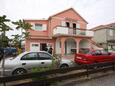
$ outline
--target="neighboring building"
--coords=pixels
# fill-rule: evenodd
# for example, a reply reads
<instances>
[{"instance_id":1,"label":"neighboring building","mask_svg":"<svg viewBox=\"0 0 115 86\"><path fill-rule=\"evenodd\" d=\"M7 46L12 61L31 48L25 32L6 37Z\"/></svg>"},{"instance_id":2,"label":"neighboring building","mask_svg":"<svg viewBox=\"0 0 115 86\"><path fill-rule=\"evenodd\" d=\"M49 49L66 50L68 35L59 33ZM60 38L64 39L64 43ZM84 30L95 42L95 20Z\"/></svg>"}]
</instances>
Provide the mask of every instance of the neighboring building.
<instances>
[{"instance_id":1,"label":"neighboring building","mask_svg":"<svg viewBox=\"0 0 115 86\"><path fill-rule=\"evenodd\" d=\"M80 49L85 48L91 48L91 39L93 36L93 31L86 30L88 22L82 17L72 8L66 10L49 17L47 20L24 20L27 22L33 25L33 27L30 31L29 29L30 35L31 36L27 39L26 40L25 47L26 51L30 50L34 51L45 50L51 46L53 49L53 53L57 54L61 54L62 56L67 55L72 53L72 50L77 50L76 52L78 53Z\"/></svg>"},{"instance_id":2,"label":"neighboring building","mask_svg":"<svg viewBox=\"0 0 115 86\"><path fill-rule=\"evenodd\" d=\"M102 46L104 49L108 49L110 51L115 52L115 23L112 23L110 24L97 26L97 27L91 29L93 32L94 30L94 35L93 39L97 44Z\"/></svg>"}]
</instances>

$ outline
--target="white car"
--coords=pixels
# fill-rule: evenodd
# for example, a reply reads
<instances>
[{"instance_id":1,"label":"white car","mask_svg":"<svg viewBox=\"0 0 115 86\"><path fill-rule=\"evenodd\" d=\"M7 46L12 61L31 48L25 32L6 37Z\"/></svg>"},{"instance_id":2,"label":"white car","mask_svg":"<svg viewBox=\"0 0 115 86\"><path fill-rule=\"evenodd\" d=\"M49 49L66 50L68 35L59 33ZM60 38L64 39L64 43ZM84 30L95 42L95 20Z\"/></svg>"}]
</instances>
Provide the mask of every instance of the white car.
<instances>
[{"instance_id":1,"label":"white car","mask_svg":"<svg viewBox=\"0 0 115 86\"><path fill-rule=\"evenodd\" d=\"M30 52L25 52L19 55L15 58L9 58L5 59L5 65L4 63L5 71L4 75L6 76L13 75L17 75L27 73L32 72L32 68L43 67L49 67L47 66L52 65L53 60L51 60L55 58L50 54L44 51L35 52L29 51ZM60 68L70 67L74 66L74 62L70 60L66 59L63 59L59 60L55 59L55 63L56 62L58 63L54 65L56 65ZM2 70L2 62L4 61L1 61L0 64L0 74Z\"/></svg>"}]
</instances>

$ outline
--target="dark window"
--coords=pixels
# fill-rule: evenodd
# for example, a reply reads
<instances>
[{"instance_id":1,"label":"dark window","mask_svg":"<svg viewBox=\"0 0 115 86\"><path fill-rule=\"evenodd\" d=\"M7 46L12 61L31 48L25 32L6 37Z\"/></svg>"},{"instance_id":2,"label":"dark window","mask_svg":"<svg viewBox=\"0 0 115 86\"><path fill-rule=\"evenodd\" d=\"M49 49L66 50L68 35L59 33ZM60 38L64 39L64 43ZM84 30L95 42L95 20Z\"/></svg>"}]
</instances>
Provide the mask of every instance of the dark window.
<instances>
[{"instance_id":1,"label":"dark window","mask_svg":"<svg viewBox=\"0 0 115 86\"><path fill-rule=\"evenodd\" d=\"M76 23L73 23L73 28L76 28Z\"/></svg>"},{"instance_id":2,"label":"dark window","mask_svg":"<svg viewBox=\"0 0 115 86\"><path fill-rule=\"evenodd\" d=\"M43 28L42 29L42 24L35 24L35 30L42 30Z\"/></svg>"},{"instance_id":3,"label":"dark window","mask_svg":"<svg viewBox=\"0 0 115 86\"><path fill-rule=\"evenodd\" d=\"M95 53L95 55L102 55L100 50L96 50Z\"/></svg>"},{"instance_id":4,"label":"dark window","mask_svg":"<svg viewBox=\"0 0 115 86\"><path fill-rule=\"evenodd\" d=\"M38 47L40 45L36 44L32 44L32 47Z\"/></svg>"},{"instance_id":5,"label":"dark window","mask_svg":"<svg viewBox=\"0 0 115 86\"><path fill-rule=\"evenodd\" d=\"M40 50L43 51L47 51L48 49L47 48L47 44L45 43L40 43Z\"/></svg>"},{"instance_id":6,"label":"dark window","mask_svg":"<svg viewBox=\"0 0 115 86\"><path fill-rule=\"evenodd\" d=\"M109 55L108 52L107 52L103 50L101 51L102 55Z\"/></svg>"},{"instance_id":7,"label":"dark window","mask_svg":"<svg viewBox=\"0 0 115 86\"><path fill-rule=\"evenodd\" d=\"M38 58L38 54L34 52L33 53L29 53L25 55L20 59L22 60L37 60Z\"/></svg>"},{"instance_id":8,"label":"dark window","mask_svg":"<svg viewBox=\"0 0 115 86\"><path fill-rule=\"evenodd\" d=\"M66 26L69 27L70 27L70 23L68 22L66 22Z\"/></svg>"},{"instance_id":9,"label":"dark window","mask_svg":"<svg viewBox=\"0 0 115 86\"><path fill-rule=\"evenodd\" d=\"M52 58L52 56L47 53L41 52L39 52L39 59L42 60L48 60Z\"/></svg>"}]
</instances>

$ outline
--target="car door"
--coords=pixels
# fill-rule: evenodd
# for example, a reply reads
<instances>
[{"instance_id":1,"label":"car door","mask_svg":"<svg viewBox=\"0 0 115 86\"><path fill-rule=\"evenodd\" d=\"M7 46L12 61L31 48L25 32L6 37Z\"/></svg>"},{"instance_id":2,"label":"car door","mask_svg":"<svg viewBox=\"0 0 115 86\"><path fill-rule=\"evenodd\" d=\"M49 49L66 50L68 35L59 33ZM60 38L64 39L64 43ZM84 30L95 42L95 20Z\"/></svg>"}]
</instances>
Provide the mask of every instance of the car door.
<instances>
[{"instance_id":1,"label":"car door","mask_svg":"<svg viewBox=\"0 0 115 86\"><path fill-rule=\"evenodd\" d=\"M92 53L92 57L94 61L95 62L102 62L103 60L103 58L100 50L96 50Z\"/></svg>"},{"instance_id":2,"label":"car door","mask_svg":"<svg viewBox=\"0 0 115 86\"><path fill-rule=\"evenodd\" d=\"M32 52L28 53L21 57L21 66L24 67L24 68L29 70L33 68L39 67L41 63L40 62L38 58L38 53L36 52Z\"/></svg>"},{"instance_id":3,"label":"car door","mask_svg":"<svg viewBox=\"0 0 115 86\"><path fill-rule=\"evenodd\" d=\"M102 53L102 57L104 62L108 61L112 61L112 57L113 56L109 55L109 53L103 50L100 52Z\"/></svg>"},{"instance_id":4,"label":"car door","mask_svg":"<svg viewBox=\"0 0 115 86\"><path fill-rule=\"evenodd\" d=\"M39 57L40 67L47 67L52 65L52 56L49 54L45 52L40 52L38 53Z\"/></svg>"}]
</instances>

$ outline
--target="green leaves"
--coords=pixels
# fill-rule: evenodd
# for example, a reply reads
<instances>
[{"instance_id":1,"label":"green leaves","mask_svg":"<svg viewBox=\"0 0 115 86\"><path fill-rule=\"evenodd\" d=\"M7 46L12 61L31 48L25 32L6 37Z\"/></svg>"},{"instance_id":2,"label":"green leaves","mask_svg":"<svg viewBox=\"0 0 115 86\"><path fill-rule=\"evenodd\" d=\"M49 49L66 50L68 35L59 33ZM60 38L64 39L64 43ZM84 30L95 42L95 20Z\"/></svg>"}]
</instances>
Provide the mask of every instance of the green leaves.
<instances>
[{"instance_id":1,"label":"green leaves","mask_svg":"<svg viewBox=\"0 0 115 86\"><path fill-rule=\"evenodd\" d=\"M21 30L21 35L17 34L16 35L12 35L14 38L12 42L14 45L18 45L21 46L21 42L25 40L25 39L29 37L29 33L28 30L31 29L32 25L28 23L23 20L18 20L20 21L12 22L15 26L16 24L16 29L19 30ZM0 38L0 42L1 46L7 47L8 45L7 44L9 43L9 39L6 35L6 32L14 29L10 28L10 26L6 24L8 23L6 22L10 22L10 19L8 19L7 20L6 15L2 15L4 16L0 16L0 33L1 31Z\"/></svg>"},{"instance_id":2,"label":"green leaves","mask_svg":"<svg viewBox=\"0 0 115 86\"><path fill-rule=\"evenodd\" d=\"M0 24L6 22L10 22L10 19L6 19L6 15L2 15L4 16L0 16Z\"/></svg>"},{"instance_id":3,"label":"green leaves","mask_svg":"<svg viewBox=\"0 0 115 86\"><path fill-rule=\"evenodd\" d=\"M15 41L18 43L18 45L21 45L21 42L25 40L25 39L29 37L29 33L28 30L31 29L32 25L28 23L23 20L18 20L20 21L12 22L15 26L16 24L16 29L19 30L21 30L21 35L17 35L13 36L16 37L14 38L19 40L14 40ZM17 41L18 41L19 42L17 42Z\"/></svg>"},{"instance_id":4,"label":"green leaves","mask_svg":"<svg viewBox=\"0 0 115 86\"><path fill-rule=\"evenodd\" d=\"M18 20L20 21L12 22L12 23L17 26L16 29L20 29L20 28L24 30L26 30L31 29L32 25L28 23L27 23L23 20Z\"/></svg>"},{"instance_id":5,"label":"green leaves","mask_svg":"<svg viewBox=\"0 0 115 86\"><path fill-rule=\"evenodd\" d=\"M14 37L12 41L15 47L18 47L16 46L20 47L20 43L21 41L20 37L22 37L18 34L14 35L11 35Z\"/></svg>"},{"instance_id":6,"label":"green leaves","mask_svg":"<svg viewBox=\"0 0 115 86\"><path fill-rule=\"evenodd\" d=\"M7 47L8 45L9 39L6 35L6 32L13 29L9 28L11 27L7 25L6 22L10 22L10 20L8 19L6 19L6 15L2 15L4 16L0 16L0 33L1 31L0 40L1 47Z\"/></svg>"},{"instance_id":7,"label":"green leaves","mask_svg":"<svg viewBox=\"0 0 115 86\"><path fill-rule=\"evenodd\" d=\"M20 21L12 22L15 26L16 24L16 29L19 29L17 30L21 29L22 33L21 31L22 35L25 35L23 37L27 38L29 35L29 34L28 30L31 29L32 25L28 23L27 23L23 20L18 20Z\"/></svg>"}]
</instances>

